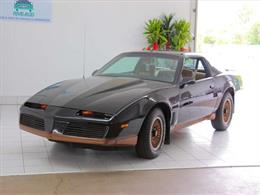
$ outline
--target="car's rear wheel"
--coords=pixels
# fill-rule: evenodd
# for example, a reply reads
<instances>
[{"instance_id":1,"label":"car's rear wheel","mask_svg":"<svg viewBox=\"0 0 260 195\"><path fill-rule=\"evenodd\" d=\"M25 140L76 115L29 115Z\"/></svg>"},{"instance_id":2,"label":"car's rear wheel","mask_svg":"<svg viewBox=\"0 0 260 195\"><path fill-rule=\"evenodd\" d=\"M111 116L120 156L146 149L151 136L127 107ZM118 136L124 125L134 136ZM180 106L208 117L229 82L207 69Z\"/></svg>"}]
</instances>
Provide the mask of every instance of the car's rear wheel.
<instances>
[{"instance_id":1,"label":"car's rear wheel","mask_svg":"<svg viewBox=\"0 0 260 195\"><path fill-rule=\"evenodd\" d=\"M136 147L136 152L139 157L148 159L152 159L157 157L160 153L163 147L164 143L166 128L165 118L163 113L159 108L155 108L146 118L138 136L138 139Z\"/></svg>"},{"instance_id":2,"label":"car's rear wheel","mask_svg":"<svg viewBox=\"0 0 260 195\"><path fill-rule=\"evenodd\" d=\"M218 109L216 112L216 117L215 119L211 121L213 127L218 131L222 131L226 130L229 126L231 122L233 113L233 107L234 105L233 98L229 92L225 93Z\"/></svg>"}]
</instances>

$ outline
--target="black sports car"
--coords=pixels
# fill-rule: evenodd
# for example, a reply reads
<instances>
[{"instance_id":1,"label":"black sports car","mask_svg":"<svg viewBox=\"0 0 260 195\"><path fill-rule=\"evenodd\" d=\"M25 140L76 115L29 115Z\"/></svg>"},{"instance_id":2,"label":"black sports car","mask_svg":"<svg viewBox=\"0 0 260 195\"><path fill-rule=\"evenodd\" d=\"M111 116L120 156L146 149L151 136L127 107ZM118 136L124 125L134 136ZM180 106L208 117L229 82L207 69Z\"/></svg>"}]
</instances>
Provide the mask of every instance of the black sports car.
<instances>
[{"instance_id":1,"label":"black sports car","mask_svg":"<svg viewBox=\"0 0 260 195\"><path fill-rule=\"evenodd\" d=\"M31 133L44 137L52 141L83 144L87 147L97 147L134 146L139 157L148 158L154 158L159 155L165 143L170 144L170 131L183 128L206 119L211 120L213 127L219 131L226 130L230 124L234 110L235 91L240 89L241 81L240 77L223 73L211 66L205 58L200 55L189 53L155 52L128 52L117 56L102 68L94 72L92 76L87 78L63 81L48 87L33 96L20 107L20 128Z\"/></svg>"}]
</instances>

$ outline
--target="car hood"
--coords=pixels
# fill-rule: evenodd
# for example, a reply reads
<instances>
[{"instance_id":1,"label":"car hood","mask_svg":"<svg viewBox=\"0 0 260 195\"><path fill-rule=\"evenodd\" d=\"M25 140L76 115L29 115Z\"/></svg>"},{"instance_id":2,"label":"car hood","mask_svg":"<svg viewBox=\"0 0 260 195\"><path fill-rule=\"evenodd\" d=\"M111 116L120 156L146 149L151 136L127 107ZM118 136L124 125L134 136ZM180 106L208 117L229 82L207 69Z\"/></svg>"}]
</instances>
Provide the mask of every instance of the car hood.
<instances>
[{"instance_id":1,"label":"car hood","mask_svg":"<svg viewBox=\"0 0 260 195\"><path fill-rule=\"evenodd\" d=\"M111 114L117 113L120 109L139 98L155 90L167 87L172 84L161 82L137 79L136 78L116 77L93 76L86 79L67 80L50 86L41 91L29 99L28 102L46 104L54 106L62 107L81 110L87 110L104 113Z\"/></svg>"}]
</instances>

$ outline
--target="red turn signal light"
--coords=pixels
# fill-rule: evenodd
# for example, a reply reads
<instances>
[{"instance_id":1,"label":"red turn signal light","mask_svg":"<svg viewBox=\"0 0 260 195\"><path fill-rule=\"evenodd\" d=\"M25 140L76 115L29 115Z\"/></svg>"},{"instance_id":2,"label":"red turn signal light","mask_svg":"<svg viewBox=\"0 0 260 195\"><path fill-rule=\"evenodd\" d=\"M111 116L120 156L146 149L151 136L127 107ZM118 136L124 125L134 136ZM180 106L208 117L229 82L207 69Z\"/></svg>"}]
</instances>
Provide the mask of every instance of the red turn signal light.
<instances>
[{"instance_id":1,"label":"red turn signal light","mask_svg":"<svg viewBox=\"0 0 260 195\"><path fill-rule=\"evenodd\" d=\"M93 112L91 111L81 111L81 116L88 117L92 116L93 114Z\"/></svg>"},{"instance_id":2,"label":"red turn signal light","mask_svg":"<svg viewBox=\"0 0 260 195\"><path fill-rule=\"evenodd\" d=\"M40 104L40 109L45 110L47 109L48 105L46 104Z\"/></svg>"}]
</instances>

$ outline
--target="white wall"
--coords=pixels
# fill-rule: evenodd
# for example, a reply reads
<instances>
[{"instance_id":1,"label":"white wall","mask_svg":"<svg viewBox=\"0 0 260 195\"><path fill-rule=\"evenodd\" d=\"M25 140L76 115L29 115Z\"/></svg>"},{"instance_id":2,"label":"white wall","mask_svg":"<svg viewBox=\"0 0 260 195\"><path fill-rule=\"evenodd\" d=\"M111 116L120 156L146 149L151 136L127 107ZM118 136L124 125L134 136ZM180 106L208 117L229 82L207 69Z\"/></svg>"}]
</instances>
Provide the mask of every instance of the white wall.
<instances>
[{"instance_id":1,"label":"white wall","mask_svg":"<svg viewBox=\"0 0 260 195\"><path fill-rule=\"evenodd\" d=\"M0 20L0 103L14 103L21 101L18 97L23 96L29 96L35 93L41 89L55 82L67 79L82 77L84 69L87 77L96 69L101 66L114 56L121 52L132 50L140 50L147 45L143 35L144 22L153 17L157 17L164 13L175 13L177 18L184 18L194 24L195 14L191 11L195 5L194 0L180 0L162 1L158 0L150 1L146 0L138 1L119 1L115 0L109 1L91 1L85 0L77 1L61 0L63 1L53 0L52 19L51 23Z\"/></svg>"}]
</instances>

